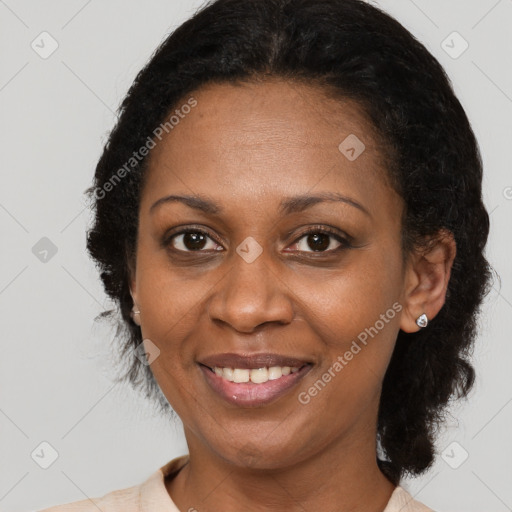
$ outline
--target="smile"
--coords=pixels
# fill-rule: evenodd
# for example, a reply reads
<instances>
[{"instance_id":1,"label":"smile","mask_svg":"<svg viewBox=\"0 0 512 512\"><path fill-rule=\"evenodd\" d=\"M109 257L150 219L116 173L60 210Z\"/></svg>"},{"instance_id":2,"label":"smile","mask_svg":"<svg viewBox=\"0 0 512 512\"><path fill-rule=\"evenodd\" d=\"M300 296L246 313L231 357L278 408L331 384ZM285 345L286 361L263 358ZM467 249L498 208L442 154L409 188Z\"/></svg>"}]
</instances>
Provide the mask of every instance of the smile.
<instances>
[{"instance_id":1,"label":"smile","mask_svg":"<svg viewBox=\"0 0 512 512\"><path fill-rule=\"evenodd\" d=\"M225 379L231 382L239 383L250 382L257 384L265 383L270 380L276 380L291 373L299 371L300 367L292 367L286 366L282 367L278 366L273 366L268 368L266 367L255 369L243 369L224 367L214 367L213 370L216 375Z\"/></svg>"},{"instance_id":2,"label":"smile","mask_svg":"<svg viewBox=\"0 0 512 512\"><path fill-rule=\"evenodd\" d=\"M211 368L200 363L200 367L208 385L214 392L224 400L231 404L243 407L259 407L272 403L293 389L297 384L312 368L312 364L305 364L301 367L277 366L248 369L244 368L216 367Z\"/></svg>"}]
</instances>

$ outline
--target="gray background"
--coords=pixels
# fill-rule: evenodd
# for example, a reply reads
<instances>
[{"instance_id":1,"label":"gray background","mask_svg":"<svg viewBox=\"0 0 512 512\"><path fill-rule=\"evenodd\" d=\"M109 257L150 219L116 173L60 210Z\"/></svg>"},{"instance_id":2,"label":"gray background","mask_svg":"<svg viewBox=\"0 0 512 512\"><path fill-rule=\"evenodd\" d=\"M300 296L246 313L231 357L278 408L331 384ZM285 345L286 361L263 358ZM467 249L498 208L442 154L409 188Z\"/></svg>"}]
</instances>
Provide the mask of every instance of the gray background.
<instances>
[{"instance_id":1,"label":"gray background","mask_svg":"<svg viewBox=\"0 0 512 512\"><path fill-rule=\"evenodd\" d=\"M0 0L0 109L1 149L0 228L1 237L0 266L1 355L0 363L0 510L18 512L97 496L141 482L168 460L187 451L179 423L170 425L158 418L135 392L112 384L109 356L113 330L92 320L99 312L112 306L103 293L96 270L85 251L85 232L91 219L82 193L91 183L94 168L114 119L114 112L139 69L170 30L189 17L202 2L189 0L111 1L58 0L46 1ZM492 224L487 256L502 278L501 289L497 283L484 305L475 357L478 380L469 400L452 408L438 445L440 455L433 469L419 479L404 481L404 488L439 512L503 512L512 509L512 381L510 374L512 347L508 321L512 314L511 255L512 175L509 168L512 157L512 0L381 0L375 3L394 16L424 43L445 68L479 138L485 167L484 193ZM59 456L47 470L39 465L51 462L51 449L40 443L49 442ZM470 45L460 56L463 40L451 34L456 30ZM53 54L47 55L54 41L59 45Z\"/></svg>"}]
</instances>

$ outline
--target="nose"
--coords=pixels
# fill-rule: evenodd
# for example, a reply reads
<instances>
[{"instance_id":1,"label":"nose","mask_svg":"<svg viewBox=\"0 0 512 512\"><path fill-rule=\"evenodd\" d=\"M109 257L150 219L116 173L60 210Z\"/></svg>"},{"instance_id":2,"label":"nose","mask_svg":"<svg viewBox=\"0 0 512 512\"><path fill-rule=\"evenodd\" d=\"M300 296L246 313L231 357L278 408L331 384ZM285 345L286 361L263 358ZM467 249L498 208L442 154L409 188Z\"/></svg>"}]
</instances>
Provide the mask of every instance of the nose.
<instances>
[{"instance_id":1,"label":"nose","mask_svg":"<svg viewBox=\"0 0 512 512\"><path fill-rule=\"evenodd\" d=\"M228 272L220 282L208 304L208 314L213 323L226 324L239 332L252 333L265 324L273 323L281 325L289 324L292 320L294 313L293 308L292 293L288 287L278 275L276 269L271 268L270 263L263 252L255 261L249 263L237 254L233 254L233 262Z\"/></svg>"}]
</instances>

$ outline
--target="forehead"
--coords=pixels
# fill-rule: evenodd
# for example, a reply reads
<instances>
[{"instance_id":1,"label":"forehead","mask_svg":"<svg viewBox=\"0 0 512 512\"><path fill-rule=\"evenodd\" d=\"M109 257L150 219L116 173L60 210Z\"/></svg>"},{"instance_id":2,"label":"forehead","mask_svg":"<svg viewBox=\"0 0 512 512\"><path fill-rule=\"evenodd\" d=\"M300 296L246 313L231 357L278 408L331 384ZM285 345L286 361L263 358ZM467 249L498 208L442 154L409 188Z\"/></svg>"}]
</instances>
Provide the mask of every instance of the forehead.
<instances>
[{"instance_id":1,"label":"forehead","mask_svg":"<svg viewBox=\"0 0 512 512\"><path fill-rule=\"evenodd\" d=\"M324 89L306 84L276 80L266 80L262 82L209 84L192 93L176 106L177 111L191 97L198 103L191 109L184 109L177 123L151 151L144 196L158 199L157 195L175 188L188 193L193 192L262 199L285 194L302 193L318 188L365 195L370 204L387 184L387 170L383 164L384 149L362 109L354 102L329 96Z\"/></svg>"}]
</instances>

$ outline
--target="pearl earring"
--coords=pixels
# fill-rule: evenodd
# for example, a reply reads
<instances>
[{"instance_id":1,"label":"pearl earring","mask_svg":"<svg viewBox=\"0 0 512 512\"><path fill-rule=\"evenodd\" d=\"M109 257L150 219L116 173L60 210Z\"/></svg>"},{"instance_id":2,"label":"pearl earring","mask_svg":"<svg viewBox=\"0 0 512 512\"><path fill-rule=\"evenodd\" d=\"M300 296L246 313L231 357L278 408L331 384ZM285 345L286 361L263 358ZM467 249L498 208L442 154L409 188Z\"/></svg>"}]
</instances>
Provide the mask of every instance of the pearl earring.
<instances>
[{"instance_id":1,"label":"pearl earring","mask_svg":"<svg viewBox=\"0 0 512 512\"><path fill-rule=\"evenodd\" d=\"M428 317L423 312L423 314L419 316L416 320L416 324L421 328L423 328L427 326L428 324Z\"/></svg>"},{"instance_id":2,"label":"pearl earring","mask_svg":"<svg viewBox=\"0 0 512 512\"><path fill-rule=\"evenodd\" d=\"M140 320L140 310L137 309L135 305L134 305L131 312L131 317L135 324L139 326L141 325Z\"/></svg>"}]
</instances>

